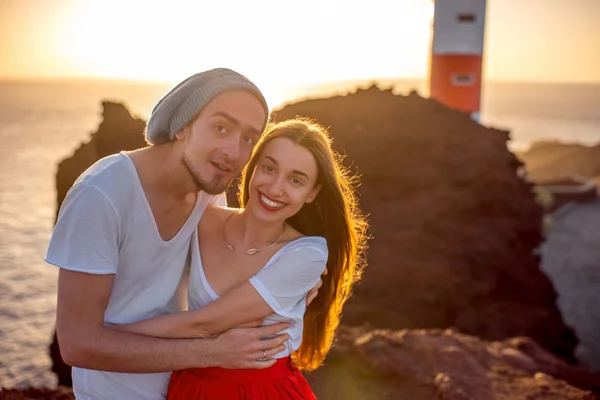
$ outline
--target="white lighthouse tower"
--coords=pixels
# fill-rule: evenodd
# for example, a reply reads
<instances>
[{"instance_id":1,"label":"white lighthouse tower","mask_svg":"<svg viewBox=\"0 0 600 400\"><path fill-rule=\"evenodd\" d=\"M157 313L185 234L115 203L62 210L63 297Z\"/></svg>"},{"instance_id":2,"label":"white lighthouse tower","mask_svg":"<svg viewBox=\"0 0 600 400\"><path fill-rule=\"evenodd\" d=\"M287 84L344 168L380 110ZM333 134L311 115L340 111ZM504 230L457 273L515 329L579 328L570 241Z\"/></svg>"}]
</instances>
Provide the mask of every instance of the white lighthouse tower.
<instances>
[{"instance_id":1,"label":"white lighthouse tower","mask_svg":"<svg viewBox=\"0 0 600 400\"><path fill-rule=\"evenodd\" d=\"M434 22L430 77L430 96L449 107L468 112L477 122L479 118L482 80L482 69L486 7L486 0L435 0L434 13Z\"/></svg>"}]
</instances>

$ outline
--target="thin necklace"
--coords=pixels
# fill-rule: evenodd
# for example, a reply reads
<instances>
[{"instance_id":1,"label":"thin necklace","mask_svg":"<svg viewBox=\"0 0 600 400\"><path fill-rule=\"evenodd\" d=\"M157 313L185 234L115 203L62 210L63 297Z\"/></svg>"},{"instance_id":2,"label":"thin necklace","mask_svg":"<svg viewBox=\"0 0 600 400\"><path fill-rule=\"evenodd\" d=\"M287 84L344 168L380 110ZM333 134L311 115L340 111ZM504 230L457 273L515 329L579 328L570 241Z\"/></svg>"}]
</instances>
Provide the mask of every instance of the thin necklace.
<instances>
[{"instance_id":1,"label":"thin necklace","mask_svg":"<svg viewBox=\"0 0 600 400\"><path fill-rule=\"evenodd\" d=\"M244 252L248 255L253 255L258 252L266 250L276 245L282 238L284 234L286 228L284 223L283 229L278 239L273 243L265 247L261 248L249 248ZM228 249L233 252L235 248L229 241L226 234L226 227L227 223L233 215L238 212L232 212L226 219L223 226L223 235L227 244Z\"/></svg>"}]
</instances>

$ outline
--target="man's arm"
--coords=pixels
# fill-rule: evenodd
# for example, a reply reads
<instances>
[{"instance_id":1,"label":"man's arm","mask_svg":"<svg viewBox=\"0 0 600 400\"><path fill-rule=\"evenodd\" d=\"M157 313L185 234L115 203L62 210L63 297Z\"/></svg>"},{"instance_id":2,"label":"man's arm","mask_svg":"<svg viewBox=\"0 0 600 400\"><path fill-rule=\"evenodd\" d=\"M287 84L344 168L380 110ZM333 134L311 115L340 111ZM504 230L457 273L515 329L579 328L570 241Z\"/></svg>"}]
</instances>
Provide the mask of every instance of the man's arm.
<instances>
[{"instance_id":1,"label":"man's arm","mask_svg":"<svg viewBox=\"0 0 600 400\"><path fill-rule=\"evenodd\" d=\"M314 282L324 270L327 257L319 252L305 250L301 257L295 253L285 254L267 269L260 272L254 277L224 294L213 302L199 309L165 315L138 322L110 327L114 329L144 335L169 338L188 338L209 337L241 325L260 320L274 313L289 318L289 308L293 308L300 302L304 302L310 288L315 288Z\"/></svg>"},{"instance_id":2,"label":"man's arm","mask_svg":"<svg viewBox=\"0 0 600 400\"><path fill-rule=\"evenodd\" d=\"M232 330L216 338L196 339L162 339L143 336L107 328L103 326L105 310L111 293L114 275L96 275L61 269L59 277L57 317L57 332L63 358L67 364L78 367L120 372L144 373L170 371L195 367L218 366L229 368L265 368L271 366L275 360L257 361L263 358L263 350L267 351L267 357L271 357L284 349L283 343L289 338L286 334L266 340L260 338L272 336L287 328L287 324L279 324L266 327L238 329Z\"/></svg>"},{"instance_id":3,"label":"man's arm","mask_svg":"<svg viewBox=\"0 0 600 400\"><path fill-rule=\"evenodd\" d=\"M133 323L109 327L113 329L143 335L165 338L207 338L233 328L261 320L275 312L248 281L231 290L213 302L199 309L165 315Z\"/></svg>"}]
</instances>

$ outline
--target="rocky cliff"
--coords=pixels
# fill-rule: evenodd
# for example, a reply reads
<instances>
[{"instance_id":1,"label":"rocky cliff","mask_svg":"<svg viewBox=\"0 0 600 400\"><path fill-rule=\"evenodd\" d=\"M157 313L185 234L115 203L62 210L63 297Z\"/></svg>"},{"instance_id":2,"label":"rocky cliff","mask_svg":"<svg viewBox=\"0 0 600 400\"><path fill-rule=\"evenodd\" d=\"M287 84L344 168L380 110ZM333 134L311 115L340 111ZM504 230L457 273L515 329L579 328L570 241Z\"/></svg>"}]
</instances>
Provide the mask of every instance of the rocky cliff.
<instances>
[{"instance_id":1,"label":"rocky cliff","mask_svg":"<svg viewBox=\"0 0 600 400\"><path fill-rule=\"evenodd\" d=\"M330 129L335 148L346 156L346 163L361 175L360 198L363 209L369 216L373 236L368 253L368 269L345 310L343 323L353 325L369 323L376 327L397 329L412 328L455 327L461 331L487 340L499 340L518 335L530 337L552 352L572 361L576 340L572 332L563 322L556 306L556 291L539 267L539 260L533 253L542 241L542 209L534 200L531 184L522 178L522 164L507 148L508 133L479 125L462 113L448 109L437 102L416 95L398 96L389 91L373 87L349 95L295 103L275 112L275 120L289 119L298 115L313 118Z\"/></svg>"},{"instance_id":2,"label":"rocky cliff","mask_svg":"<svg viewBox=\"0 0 600 400\"><path fill-rule=\"evenodd\" d=\"M317 397L323 400L541 400L592 400L597 398L592 391L600 392L600 377L568 364L552 355L528 338L519 337L497 342L488 342L449 330L408 330L398 331L378 330L370 331L342 326L339 331L338 338L323 367L306 375ZM31 389L7 389L0 392L0 400L72 400L74 396L65 390Z\"/></svg>"},{"instance_id":3,"label":"rocky cliff","mask_svg":"<svg viewBox=\"0 0 600 400\"><path fill-rule=\"evenodd\" d=\"M307 376L318 398L330 400L422 400L436 399L451 400L539 400L594 399L593 391L600 390L600 377L565 363L544 350L530 339L521 337L498 342L488 342L449 330L414 330L392 331L384 330L366 331L360 328L341 327L337 343L328 357L325 366Z\"/></svg>"},{"instance_id":4,"label":"rocky cliff","mask_svg":"<svg viewBox=\"0 0 600 400\"><path fill-rule=\"evenodd\" d=\"M593 146L588 146L577 144L564 143L553 141L548 142L538 142L533 144L531 148L527 151L519 153L518 157L525 163L528 174L536 181L544 181L564 178L570 175L578 175L594 181L600 185L600 144Z\"/></svg>"}]
</instances>

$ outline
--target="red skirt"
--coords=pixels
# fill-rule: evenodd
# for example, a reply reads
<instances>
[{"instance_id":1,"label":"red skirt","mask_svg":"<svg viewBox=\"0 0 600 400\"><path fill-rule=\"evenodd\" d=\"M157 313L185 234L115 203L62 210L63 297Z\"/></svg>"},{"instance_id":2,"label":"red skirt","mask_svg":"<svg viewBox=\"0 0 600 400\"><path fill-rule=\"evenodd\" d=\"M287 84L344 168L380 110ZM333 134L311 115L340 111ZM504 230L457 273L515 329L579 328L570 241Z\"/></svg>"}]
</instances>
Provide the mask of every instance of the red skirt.
<instances>
[{"instance_id":1,"label":"red skirt","mask_svg":"<svg viewBox=\"0 0 600 400\"><path fill-rule=\"evenodd\" d=\"M168 387L167 400L317 400L307 382L299 370L293 366L290 357L279 358L274 365L266 369L227 369L216 367L181 370L173 373Z\"/></svg>"}]
</instances>

